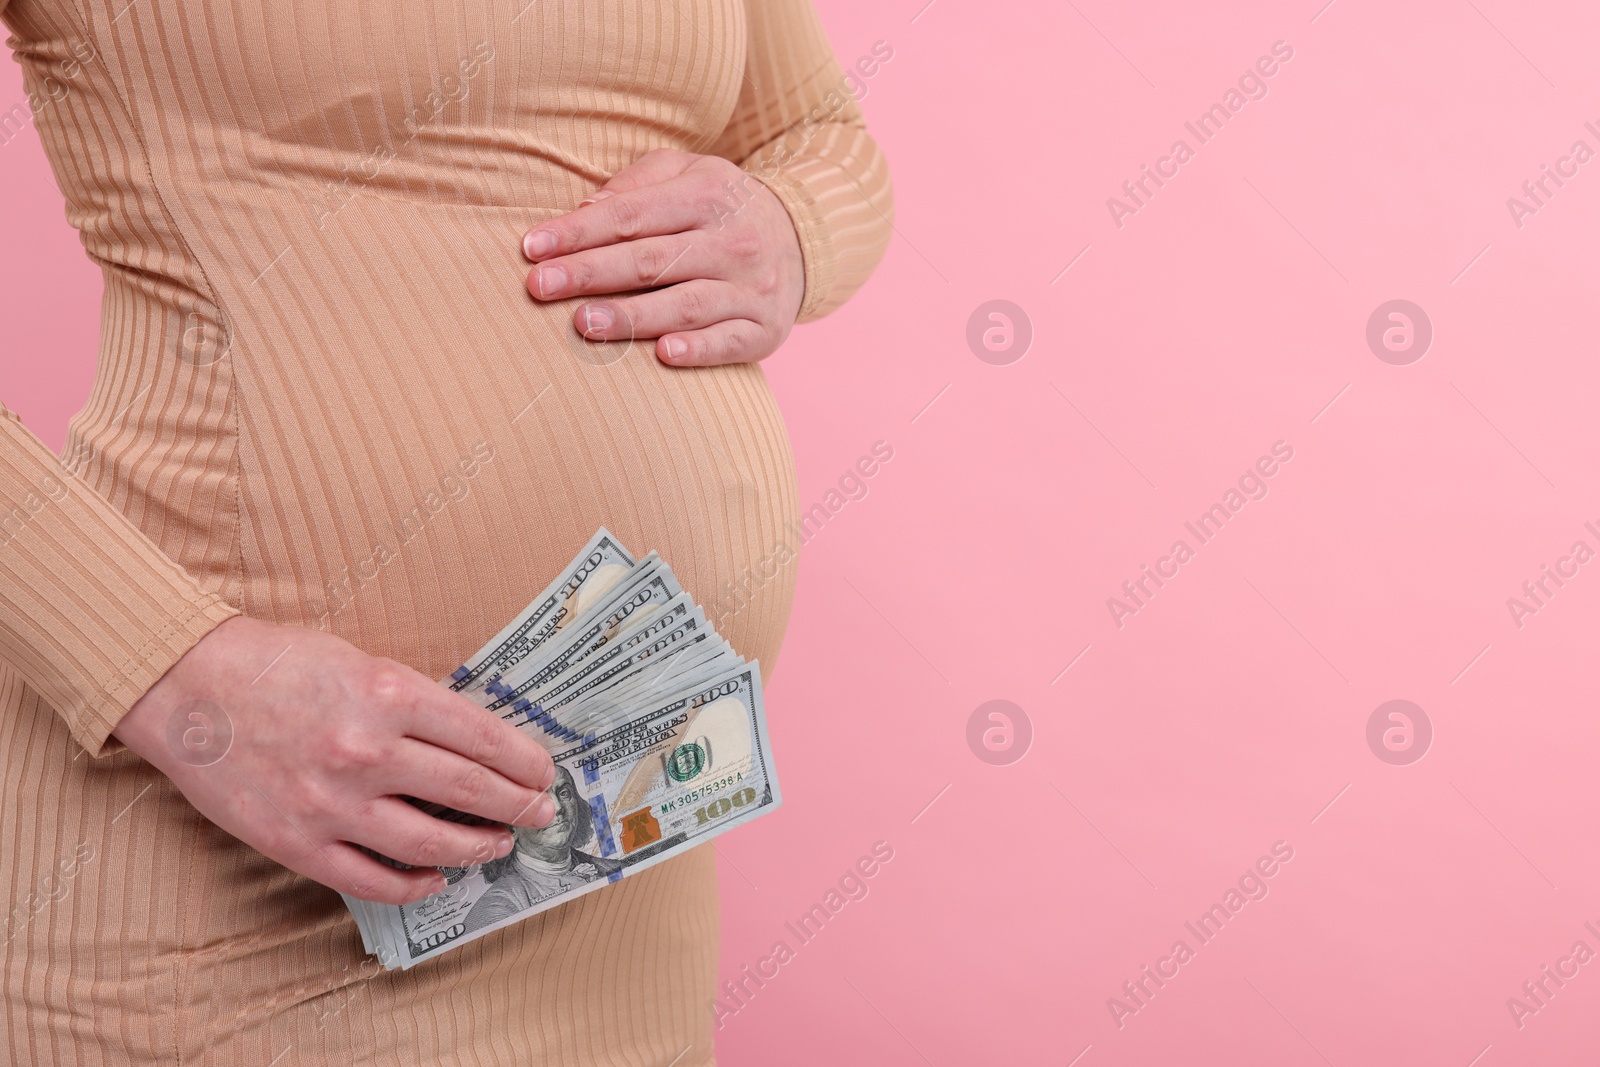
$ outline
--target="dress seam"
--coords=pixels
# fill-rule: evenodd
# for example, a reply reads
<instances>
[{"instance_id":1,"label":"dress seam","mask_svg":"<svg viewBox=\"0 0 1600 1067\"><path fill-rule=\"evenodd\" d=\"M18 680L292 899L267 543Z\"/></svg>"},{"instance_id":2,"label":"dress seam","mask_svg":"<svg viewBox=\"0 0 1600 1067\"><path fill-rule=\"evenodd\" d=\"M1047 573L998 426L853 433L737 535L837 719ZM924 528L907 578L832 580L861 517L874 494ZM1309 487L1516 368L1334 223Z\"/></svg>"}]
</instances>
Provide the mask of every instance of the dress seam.
<instances>
[{"instance_id":1,"label":"dress seam","mask_svg":"<svg viewBox=\"0 0 1600 1067\"><path fill-rule=\"evenodd\" d=\"M204 287L203 295L216 310L222 332L221 347L224 357L231 352L231 322L222 305L202 259L195 252L184 230L171 210L164 191L154 172L151 153L141 126L135 119L128 95L119 83L119 71L106 62L107 82L112 92L112 98L126 121L130 133L138 145L140 162L150 183L150 187L188 262L194 266ZM78 2L74 0L73 6L84 38L96 46L100 55L109 56L110 52L102 48ZM132 267L142 273L153 273L142 268Z\"/></svg>"}]
</instances>

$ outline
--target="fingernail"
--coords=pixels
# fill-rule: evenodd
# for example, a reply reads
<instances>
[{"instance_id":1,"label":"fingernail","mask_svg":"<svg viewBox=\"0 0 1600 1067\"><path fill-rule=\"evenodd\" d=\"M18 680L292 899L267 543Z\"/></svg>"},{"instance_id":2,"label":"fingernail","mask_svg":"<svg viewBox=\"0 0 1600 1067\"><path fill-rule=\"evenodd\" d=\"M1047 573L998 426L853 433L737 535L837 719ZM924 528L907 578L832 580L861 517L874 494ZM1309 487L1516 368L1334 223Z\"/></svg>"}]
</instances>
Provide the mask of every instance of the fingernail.
<instances>
[{"instance_id":1,"label":"fingernail","mask_svg":"<svg viewBox=\"0 0 1600 1067\"><path fill-rule=\"evenodd\" d=\"M687 353L687 343L682 338L670 337L662 340L662 345L666 356L670 358L679 358Z\"/></svg>"},{"instance_id":2,"label":"fingernail","mask_svg":"<svg viewBox=\"0 0 1600 1067\"><path fill-rule=\"evenodd\" d=\"M557 810L555 799L546 793L541 799L533 817L534 827L543 827L548 825L554 820Z\"/></svg>"},{"instance_id":3,"label":"fingernail","mask_svg":"<svg viewBox=\"0 0 1600 1067\"><path fill-rule=\"evenodd\" d=\"M589 335L595 335L605 332L613 326L615 318L611 309L604 305L588 305L584 311L584 334Z\"/></svg>"},{"instance_id":4,"label":"fingernail","mask_svg":"<svg viewBox=\"0 0 1600 1067\"><path fill-rule=\"evenodd\" d=\"M582 207L606 198L616 195L613 191L600 189L580 202L579 206Z\"/></svg>"},{"instance_id":5,"label":"fingernail","mask_svg":"<svg viewBox=\"0 0 1600 1067\"><path fill-rule=\"evenodd\" d=\"M513 836L508 833L497 841L494 854L496 859L503 858L510 854L515 844Z\"/></svg>"},{"instance_id":6,"label":"fingernail","mask_svg":"<svg viewBox=\"0 0 1600 1067\"><path fill-rule=\"evenodd\" d=\"M524 239L524 252L526 257L530 259L537 259L547 255L554 251L556 244L556 238L554 234L548 231L536 230L528 233Z\"/></svg>"},{"instance_id":7,"label":"fingernail","mask_svg":"<svg viewBox=\"0 0 1600 1067\"><path fill-rule=\"evenodd\" d=\"M552 296L566 286L568 279L568 273L561 267L542 267L537 269L540 293L541 297Z\"/></svg>"}]
</instances>

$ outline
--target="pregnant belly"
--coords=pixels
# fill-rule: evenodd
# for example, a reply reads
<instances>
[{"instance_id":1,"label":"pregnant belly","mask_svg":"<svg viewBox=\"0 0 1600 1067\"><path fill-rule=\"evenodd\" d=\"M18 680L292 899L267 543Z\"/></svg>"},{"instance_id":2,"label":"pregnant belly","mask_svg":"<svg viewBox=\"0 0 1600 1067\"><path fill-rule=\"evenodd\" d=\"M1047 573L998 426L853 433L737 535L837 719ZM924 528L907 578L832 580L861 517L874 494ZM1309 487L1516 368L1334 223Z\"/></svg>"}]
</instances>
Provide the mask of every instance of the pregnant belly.
<instances>
[{"instance_id":1,"label":"pregnant belly","mask_svg":"<svg viewBox=\"0 0 1600 1067\"><path fill-rule=\"evenodd\" d=\"M246 611L275 621L323 627L438 678L450 671L526 604L601 524L637 553L657 549L738 650L770 670L788 613L795 574L797 504L790 451L780 414L759 365L677 370L655 360L652 343L590 345L570 325L576 300L543 307L527 296L519 244L524 230L555 211L443 206L362 198L345 205L335 217L299 227L287 253L263 276L243 268L218 284L229 320L239 428L241 543Z\"/></svg>"}]
</instances>

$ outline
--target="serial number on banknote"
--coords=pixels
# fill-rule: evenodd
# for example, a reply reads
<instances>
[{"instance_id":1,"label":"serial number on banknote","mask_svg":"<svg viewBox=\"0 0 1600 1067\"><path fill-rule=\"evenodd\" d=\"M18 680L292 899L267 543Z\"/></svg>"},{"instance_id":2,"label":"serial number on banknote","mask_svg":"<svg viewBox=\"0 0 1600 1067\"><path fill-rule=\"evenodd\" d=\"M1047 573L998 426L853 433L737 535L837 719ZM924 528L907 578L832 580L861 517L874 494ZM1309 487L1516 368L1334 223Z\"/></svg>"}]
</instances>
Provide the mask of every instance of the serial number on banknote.
<instances>
[{"instance_id":1,"label":"serial number on banknote","mask_svg":"<svg viewBox=\"0 0 1600 1067\"><path fill-rule=\"evenodd\" d=\"M742 771L706 784L661 805L661 814L666 814L679 808L690 805L744 781Z\"/></svg>"}]
</instances>

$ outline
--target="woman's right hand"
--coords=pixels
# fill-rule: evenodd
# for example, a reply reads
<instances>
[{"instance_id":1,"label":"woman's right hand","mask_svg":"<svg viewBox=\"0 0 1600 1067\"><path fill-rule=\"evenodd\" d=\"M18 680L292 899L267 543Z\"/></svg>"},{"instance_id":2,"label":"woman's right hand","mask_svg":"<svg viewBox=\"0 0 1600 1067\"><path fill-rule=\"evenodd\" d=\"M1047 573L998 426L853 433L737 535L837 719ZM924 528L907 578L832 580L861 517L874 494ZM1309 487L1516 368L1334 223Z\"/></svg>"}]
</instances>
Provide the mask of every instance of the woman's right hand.
<instances>
[{"instance_id":1,"label":"woman's right hand","mask_svg":"<svg viewBox=\"0 0 1600 1067\"><path fill-rule=\"evenodd\" d=\"M365 900L394 904L418 900L446 887L437 866L464 866L508 855L514 843L506 826L543 827L554 818L555 805L546 792L556 774L545 748L494 714L403 665L367 655L335 635L238 616L221 623L184 655L127 713L113 732L126 746L163 772L202 815L273 860L324 885ZM434 801L502 825L466 826L428 816L401 796ZM418 868L399 871L368 856L358 845Z\"/></svg>"}]
</instances>

